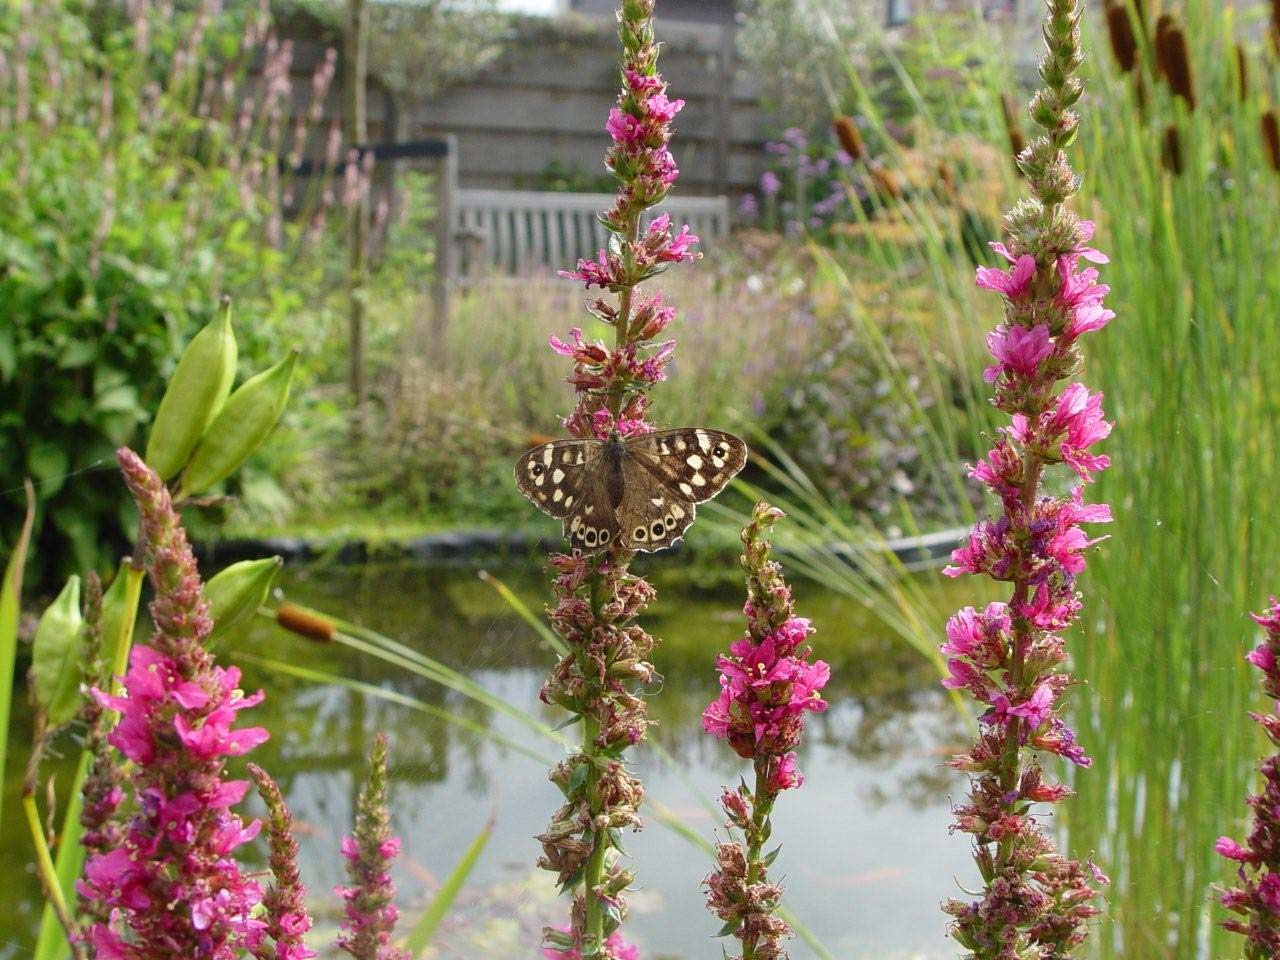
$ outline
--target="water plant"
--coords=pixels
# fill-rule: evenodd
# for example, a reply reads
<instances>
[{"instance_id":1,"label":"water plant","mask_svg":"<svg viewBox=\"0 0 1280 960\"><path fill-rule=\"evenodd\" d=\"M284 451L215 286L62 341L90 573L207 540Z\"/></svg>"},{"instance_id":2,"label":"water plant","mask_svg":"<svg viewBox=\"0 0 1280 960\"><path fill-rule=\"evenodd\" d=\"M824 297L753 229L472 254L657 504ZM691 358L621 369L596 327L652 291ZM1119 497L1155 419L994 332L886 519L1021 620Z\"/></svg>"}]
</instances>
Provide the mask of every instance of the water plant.
<instances>
[{"instance_id":1,"label":"water plant","mask_svg":"<svg viewBox=\"0 0 1280 960\"><path fill-rule=\"evenodd\" d=\"M1079 185L1064 151L1076 137L1079 119L1073 108L1085 89L1075 74L1083 58L1079 28L1083 5L1079 0L1048 0L1044 31L1047 52L1039 67L1043 85L1031 101L1030 116L1045 131L1017 157L1032 194L1007 213L1005 241L992 245L1010 268L978 268L977 284L1004 297L1004 320L987 338L994 361L983 376L995 389L994 405L1011 418L990 451L969 473L1000 499L1001 515L977 522L966 543L954 551L947 575L983 574L1012 586L1010 600L962 610L948 621L942 652L949 658L945 687L967 691L984 709L977 743L950 763L970 776L970 797L956 808L953 829L971 835L983 889L969 900L949 900L943 907L953 918L951 933L975 960L1071 954L1086 939L1099 884L1107 882L1099 870L1061 855L1037 819L1036 805L1061 803L1071 791L1050 779L1038 756L1055 755L1084 768L1091 763L1061 714L1060 698L1073 679L1059 668L1067 658L1064 635L1083 606L1075 585L1091 541L1081 525L1111 520L1107 505L1084 503L1083 488L1110 460L1090 449L1112 429L1102 416L1101 397L1077 381L1054 391L1081 368L1080 337L1104 327L1115 315L1102 305L1107 289L1090 263L1107 263L1107 258L1088 245L1095 228L1065 206ZM1047 466L1067 465L1081 484L1062 497L1043 488Z\"/></svg>"},{"instance_id":2,"label":"water plant","mask_svg":"<svg viewBox=\"0 0 1280 960\"><path fill-rule=\"evenodd\" d=\"M812 630L809 620L796 616L791 593L778 564L770 559L769 530L784 514L762 501L755 506L750 523L742 531L744 550L741 560L747 579L747 599L743 609L748 632L718 659L721 693L702 715L703 728L710 734L726 741L738 755L753 762L754 786L742 781L736 789L725 788L720 799L730 828L741 836L716 844L716 870L706 879L708 909L723 921L722 936L732 935L741 941L741 960L774 960L785 955L781 943L792 934L789 924L776 914L783 890L776 882L770 882L768 872L780 850L763 851L772 834L771 813L781 792L804 785L794 751L800 741L806 714L827 709L821 693L831 673L824 661L809 662L810 649L804 646Z\"/></svg>"}]
</instances>

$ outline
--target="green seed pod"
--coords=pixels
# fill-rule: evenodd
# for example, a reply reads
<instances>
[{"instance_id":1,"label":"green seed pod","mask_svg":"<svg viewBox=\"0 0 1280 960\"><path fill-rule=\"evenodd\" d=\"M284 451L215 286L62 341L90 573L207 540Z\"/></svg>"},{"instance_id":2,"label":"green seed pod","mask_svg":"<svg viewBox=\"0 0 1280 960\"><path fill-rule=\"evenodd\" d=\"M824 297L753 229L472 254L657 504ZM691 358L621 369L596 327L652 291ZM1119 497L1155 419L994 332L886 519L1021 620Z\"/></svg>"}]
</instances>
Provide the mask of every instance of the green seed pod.
<instances>
[{"instance_id":1,"label":"green seed pod","mask_svg":"<svg viewBox=\"0 0 1280 960\"><path fill-rule=\"evenodd\" d=\"M249 379L229 397L216 418L205 433L183 473L179 498L203 493L238 469L265 439L280 418L288 399L292 375L298 354L296 348L282 361Z\"/></svg>"},{"instance_id":2,"label":"green seed pod","mask_svg":"<svg viewBox=\"0 0 1280 960\"><path fill-rule=\"evenodd\" d=\"M275 557L239 562L228 567L210 579L205 585L204 594L210 605L213 625L210 641L216 641L231 635L254 615L265 601L283 564L282 557Z\"/></svg>"},{"instance_id":3,"label":"green seed pod","mask_svg":"<svg viewBox=\"0 0 1280 960\"><path fill-rule=\"evenodd\" d=\"M72 575L57 597L41 616L36 629L33 647L32 682L36 703L45 713L51 727L60 726L70 721L78 711L80 703L80 685L84 664L84 643L82 635L82 616L80 606L80 578Z\"/></svg>"},{"instance_id":4,"label":"green seed pod","mask_svg":"<svg viewBox=\"0 0 1280 960\"><path fill-rule=\"evenodd\" d=\"M146 463L166 481L181 471L229 395L235 376L238 350L231 322L231 301L224 297L216 318L198 332L184 351L162 399L151 429L145 457Z\"/></svg>"}]
</instances>

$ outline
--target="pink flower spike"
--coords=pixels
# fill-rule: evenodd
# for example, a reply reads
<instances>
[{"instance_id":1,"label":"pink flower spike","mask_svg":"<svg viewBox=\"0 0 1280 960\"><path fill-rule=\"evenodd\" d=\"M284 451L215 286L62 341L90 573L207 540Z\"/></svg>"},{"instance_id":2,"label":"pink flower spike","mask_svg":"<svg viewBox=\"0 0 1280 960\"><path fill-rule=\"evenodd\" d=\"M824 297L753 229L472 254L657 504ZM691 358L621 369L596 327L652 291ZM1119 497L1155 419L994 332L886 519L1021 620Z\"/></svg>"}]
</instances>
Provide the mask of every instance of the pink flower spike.
<instances>
[{"instance_id":1,"label":"pink flower spike","mask_svg":"<svg viewBox=\"0 0 1280 960\"><path fill-rule=\"evenodd\" d=\"M1040 324L1030 329L1019 325L997 327L987 338L988 347L998 363L987 368L984 373L984 380L993 384L1002 373L1013 373L1030 380L1035 374L1039 364L1053 354L1054 347L1048 326Z\"/></svg>"}]
</instances>

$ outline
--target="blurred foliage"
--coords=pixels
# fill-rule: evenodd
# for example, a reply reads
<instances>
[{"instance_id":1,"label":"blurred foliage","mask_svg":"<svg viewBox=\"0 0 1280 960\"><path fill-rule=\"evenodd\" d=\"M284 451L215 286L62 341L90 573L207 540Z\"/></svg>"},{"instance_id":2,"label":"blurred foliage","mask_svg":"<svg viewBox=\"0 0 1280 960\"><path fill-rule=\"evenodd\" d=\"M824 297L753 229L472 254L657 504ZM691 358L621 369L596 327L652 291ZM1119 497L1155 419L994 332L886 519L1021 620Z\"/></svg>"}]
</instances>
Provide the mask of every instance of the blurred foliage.
<instances>
[{"instance_id":1,"label":"blurred foliage","mask_svg":"<svg viewBox=\"0 0 1280 960\"><path fill-rule=\"evenodd\" d=\"M242 301L248 364L263 355L297 298L272 285L285 254L266 239L274 219L259 187L269 161L233 121L235 113L221 92L234 92L264 28L249 10L211 18L204 6L184 6L167 19L144 6L132 24L116 6L68 3L5 4L0 16L0 284L0 390L7 398L0 412L0 498L9 505L0 521L0 549L13 541L23 476L34 478L40 503L34 558L45 573L102 568L105 543L120 539L128 520L124 487L96 482L83 474L110 462L114 446L138 442L182 344L211 316L218 293L231 293ZM269 110L280 96L259 91L247 106ZM267 119L250 112L250 128Z\"/></svg>"}]
</instances>

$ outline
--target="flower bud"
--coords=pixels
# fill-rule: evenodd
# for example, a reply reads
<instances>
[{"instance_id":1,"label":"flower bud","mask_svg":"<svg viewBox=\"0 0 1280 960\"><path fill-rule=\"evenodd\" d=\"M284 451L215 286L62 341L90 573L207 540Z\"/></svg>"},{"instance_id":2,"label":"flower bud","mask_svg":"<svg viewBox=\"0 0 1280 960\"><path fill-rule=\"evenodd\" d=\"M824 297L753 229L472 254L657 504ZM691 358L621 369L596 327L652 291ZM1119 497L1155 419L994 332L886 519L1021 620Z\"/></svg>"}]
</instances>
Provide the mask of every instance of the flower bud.
<instances>
[{"instance_id":1,"label":"flower bud","mask_svg":"<svg viewBox=\"0 0 1280 960\"><path fill-rule=\"evenodd\" d=\"M80 699L79 689L84 667L82 624L80 605L80 577L72 575L60 593L39 619L34 638L31 674L32 688L37 706L45 712L51 727L60 726L70 721L78 711Z\"/></svg>"},{"instance_id":2,"label":"flower bud","mask_svg":"<svg viewBox=\"0 0 1280 960\"><path fill-rule=\"evenodd\" d=\"M237 363L237 346L231 323L231 302L224 297L216 317L195 335L183 353L161 401L151 428L144 461L165 481L181 471L230 393Z\"/></svg>"},{"instance_id":3,"label":"flower bud","mask_svg":"<svg viewBox=\"0 0 1280 960\"><path fill-rule=\"evenodd\" d=\"M280 418L288 399L292 375L298 354L296 348L282 361L249 379L229 397L199 443L182 476L181 495L188 496L204 492L227 477L242 465L261 444Z\"/></svg>"},{"instance_id":4,"label":"flower bud","mask_svg":"<svg viewBox=\"0 0 1280 960\"><path fill-rule=\"evenodd\" d=\"M204 589L205 597L210 605L210 615L213 621L210 643L229 636L253 616L265 601L283 564L282 557L275 556L264 559L244 561L232 565L221 571L207 582Z\"/></svg>"}]
</instances>

